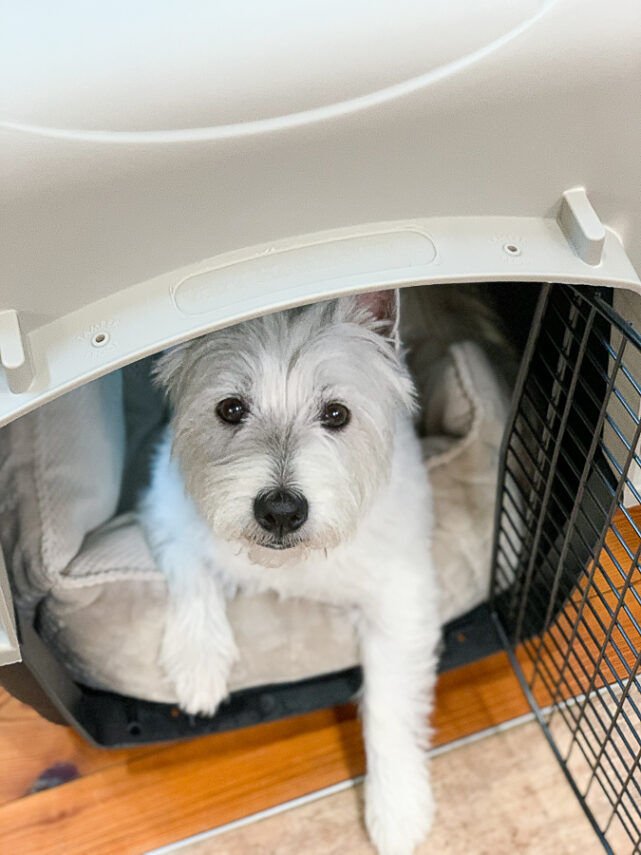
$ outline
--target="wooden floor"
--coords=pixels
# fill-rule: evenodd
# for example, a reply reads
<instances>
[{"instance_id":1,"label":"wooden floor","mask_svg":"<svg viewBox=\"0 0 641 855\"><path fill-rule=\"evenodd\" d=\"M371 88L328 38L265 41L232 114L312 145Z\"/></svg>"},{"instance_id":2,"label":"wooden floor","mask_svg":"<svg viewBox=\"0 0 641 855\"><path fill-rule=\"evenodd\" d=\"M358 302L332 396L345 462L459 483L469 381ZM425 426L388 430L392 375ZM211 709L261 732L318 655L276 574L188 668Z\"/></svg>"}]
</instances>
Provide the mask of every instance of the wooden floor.
<instances>
[{"instance_id":1,"label":"wooden floor","mask_svg":"<svg viewBox=\"0 0 641 855\"><path fill-rule=\"evenodd\" d=\"M0 837L2 852L41 855L136 855L221 825L361 774L365 770L360 728L353 705L175 745L110 752L89 748L73 732L40 719L32 710L0 692ZM441 676L438 684L434 744L442 745L522 715L529 709L504 652ZM588 596L593 607L586 626L605 635L612 620L605 604L615 596L605 578L595 574ZM550 668L561 667L563 618L550 629ZM612 532L607 542L621 561L630 559ZM634 553L638 546L633 533L619 520ZM575 616L583 596L579 593L568 605ZM529 658L523 649L518 654L525 667L530 667ZM44 788L53 778L66 782L52 788ZM540 702L550 700L539 684ZM641 522L641 509L636 509L634 519ZM640 585L635 575L631 584Z\"/></svg>"},{"instance_id":2,"label":"wooden floor","mask_svg":"<svg viewBox=\"0 0 641 855\"><path fill-rule=\"evenodd\" d=\"M136 855L364 773L364 760L360 729L353 705L161 748L107 752L87 747L73 732L40 719L33 711L5 695L0 695L0 836L2 851L29 855ZM501 653L442 676L438 684L435 720L435 744L443 744L524 714L528 708L505 654ZM79 776L61 786L29 794L40 777L57 764L52 774Z\"/></svg>"}]
</instances>

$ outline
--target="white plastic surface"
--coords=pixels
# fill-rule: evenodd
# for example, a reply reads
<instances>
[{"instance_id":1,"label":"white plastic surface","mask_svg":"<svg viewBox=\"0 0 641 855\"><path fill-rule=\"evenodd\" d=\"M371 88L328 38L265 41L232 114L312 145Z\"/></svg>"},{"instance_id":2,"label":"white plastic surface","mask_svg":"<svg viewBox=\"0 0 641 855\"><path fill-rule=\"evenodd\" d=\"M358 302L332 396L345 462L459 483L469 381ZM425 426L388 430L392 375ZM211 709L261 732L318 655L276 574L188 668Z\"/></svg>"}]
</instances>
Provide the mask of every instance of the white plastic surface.
<instances>
[{"instance_id":1,"label":"white plastic surface","mask_svg":"<svg viewBox=\"0 0 641 855\"><path fill-rule=\"evenodd\" d=\"M256 122L332 107L343 102L370 97L393 87L411 87L411 81L459 63L466 63L499 40L509 38L541 14L548 4L545 0L485 0L480 5L461 0L434 3L411 0L326 0L322 3L297 0L245 0L241 3L194 0L186 3L149 0L98 2L94 0L67 0L55 4L42 0L1 3L4 34L0 42L2 79L13 82L3 101L6 119L18 125L81 132L157 132L213 129Z\"/></svg>"},{"instance_id":2,"label":"white plastic surface","mask_svg":"<svg viewBox=\"0 0 641 855\"><path fill-rule=\"evenodd\" d=\"M1 547L0 550L0 666L18 662L21 658L14 619L10 587Z\"/></svg>"},{"instance_id":3,"label":"white plastic surface","mask_svg":"<svg viewBox=\"0 0 641 855\"><path fill-rule=\"evenodd\" d=\"M71 0L53 5L42 0L0 0L0 213L2 217L0 311L16 312L33 382L20 395L0 386L0 423L4 423L62 391L170 343L253 314L353 290L435 281L551 279L638 288L640 283L626 256L641 270L641 109L641 17L637 0L490 0L479 5L458 0L331 0L322 4L278 0L235 3ZM557 225L563 192L583 187L606 230L602 259L590 237L585 248ZM12 386L24 389L30 378L24 373Z\"/></svg>"}]
</instances>

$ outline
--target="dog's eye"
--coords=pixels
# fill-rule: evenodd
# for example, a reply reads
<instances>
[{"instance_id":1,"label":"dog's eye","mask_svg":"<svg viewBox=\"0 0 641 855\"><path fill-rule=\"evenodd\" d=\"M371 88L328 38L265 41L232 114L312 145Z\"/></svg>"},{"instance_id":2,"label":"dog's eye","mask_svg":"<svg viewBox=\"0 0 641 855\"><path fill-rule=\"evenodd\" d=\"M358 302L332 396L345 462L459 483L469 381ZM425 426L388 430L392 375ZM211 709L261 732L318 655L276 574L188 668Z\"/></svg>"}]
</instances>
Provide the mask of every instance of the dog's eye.
<instances>
[{"instance_id":1,"label":"dog's eye","mask_svg":"<svg viewBox=\"0 0 641 855\"><path fill-rule=\"evenodd\" d=\"M337 402L331 402L324 405L320 415L321 422L324 427L333 430L339 429L345 427L348 423L350 419L350 412L347 407Z\"/></svg>"},{"instance_id":2,"label":"dog's eye","mask_svg":"<svg viewBox=\"0 0 641 855\"><path fill-rule=\"evenodd\" d=\"M240 399L231 397L223 400L216 406L216 412L219 418L223 421L230 424L239 424L243 419L247 412L246 406Z\"/></svg>"}]
</instances>

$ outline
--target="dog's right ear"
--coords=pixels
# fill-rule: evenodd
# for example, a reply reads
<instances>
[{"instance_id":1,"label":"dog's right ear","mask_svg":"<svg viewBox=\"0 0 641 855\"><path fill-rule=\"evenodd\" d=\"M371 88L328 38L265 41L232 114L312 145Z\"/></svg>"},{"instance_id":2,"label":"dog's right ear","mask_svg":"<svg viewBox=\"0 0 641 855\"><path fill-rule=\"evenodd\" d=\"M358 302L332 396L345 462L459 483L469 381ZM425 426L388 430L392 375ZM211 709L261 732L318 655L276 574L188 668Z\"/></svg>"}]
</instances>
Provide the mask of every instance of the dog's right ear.
<instances>
[{"instance_id":1,"label":"dog's right ear","mask_svg":"<svg viewBox=\"0 0 641 855\"><path fill-rule=\"evenodd\" d=\"M170 396L179 382L188 352L193 342L189 341L177 345L162 353L155 361L153 372L154 383L165 390Z\"/></svg>"}]
</instances>

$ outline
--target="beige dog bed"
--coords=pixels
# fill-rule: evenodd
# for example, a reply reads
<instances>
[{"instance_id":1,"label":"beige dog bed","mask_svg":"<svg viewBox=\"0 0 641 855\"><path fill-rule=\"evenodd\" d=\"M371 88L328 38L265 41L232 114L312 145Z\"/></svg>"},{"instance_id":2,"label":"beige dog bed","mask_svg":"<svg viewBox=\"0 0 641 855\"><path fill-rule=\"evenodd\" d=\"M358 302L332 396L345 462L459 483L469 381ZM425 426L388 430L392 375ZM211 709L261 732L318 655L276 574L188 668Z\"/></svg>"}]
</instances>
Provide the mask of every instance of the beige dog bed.
<instances>
[{"instance_id":1,"label":"beige dog bed","mask_svg":"<svg viewBox=\"0 0 641 855\"><path fill-rule=\"evenodd\" d=\"M139 449L149 445L162 420L162 403L151 389L146 362L93 382L16 421L0 433L0 535L11 572L18 608L37 618L38 631L77 680L90 686L150 700L174 702L173 689L157 665L165 608L165 583L155 568L132 506L133 481L145 482ZM427 468L434 492L435 512L434 553L440 584L442 621L446 622L483 601L487 595L498 453L507 410L507 395L483 349L471 341L456 341L429 351L429 368L417 378L422 400L421 428ZM292 681L344 669L359 662L351 625L340 610L300 600L279 601L275 596L239 596L228 605L241 656L232 676L232 689Z\"/></svg>"}]
</instances>

